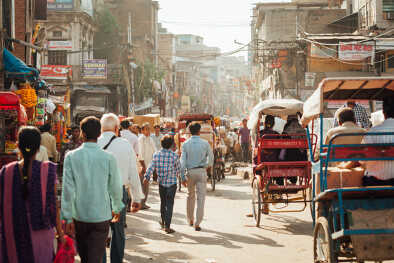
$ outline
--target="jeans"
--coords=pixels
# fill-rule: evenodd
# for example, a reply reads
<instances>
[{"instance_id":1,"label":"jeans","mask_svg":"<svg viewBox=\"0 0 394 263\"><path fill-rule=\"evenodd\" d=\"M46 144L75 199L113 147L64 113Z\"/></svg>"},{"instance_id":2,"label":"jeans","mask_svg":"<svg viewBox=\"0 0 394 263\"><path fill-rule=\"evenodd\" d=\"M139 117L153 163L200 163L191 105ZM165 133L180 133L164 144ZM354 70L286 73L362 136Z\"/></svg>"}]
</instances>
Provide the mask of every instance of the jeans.
<instances>
[{"instance_id":1,"label":"jeans","mask_svg":"<svg viewBox=\"0 0 394 263\"><path fill-rule=\"evenodd\" d=\"M249 162L250 160L249 155L250 157L250 153L249 149L250 147L249 143L241 143L242 152L243 156L243 161L245 162Z\"/></svg>"},{"instance_id":2,"label":"jeans","mask_svg":"<svg viewBox=\"0 0 394 263\"><path fill-rule=\"evenodd\" d=\"M123 196L122 201L125 205L125 206L120 213L120 217L118 222L109 224L111 228L112 234L110 248L110 259L111 263L121 263L123 262L125 243L125 236L124 227L126 220L126 208L128 197L128 192L127 192L125 187L123 185ZM103 263L106 263L106 252L104 252L104 256Z\"/></svg>"},{"instance_id":3,"label":"jeans","mask_svg":"<svg viewBox=\"0 0 394 263\"><path fill-rule=\"evenodd\" d=\"M177 188L176 184L167 187L160 185L159 186L159 191L161 202L161 207L160 209L162 222L167 229L169 229L171 224L175 196Z\"/></svg>"},{"instance_id":4,"label":"jeans","mask_svg":"<svg viewBox=\"0 0 394 263\"><path fill-rule=\"evenodd\" d=\"M101 263L105 252L105 242L108 236L109 228L109 221L107 221L96 223L87 223L74 220L76 241L77 245L77 249L81 259L81 263Z\"/></svg>"}]
</instances>

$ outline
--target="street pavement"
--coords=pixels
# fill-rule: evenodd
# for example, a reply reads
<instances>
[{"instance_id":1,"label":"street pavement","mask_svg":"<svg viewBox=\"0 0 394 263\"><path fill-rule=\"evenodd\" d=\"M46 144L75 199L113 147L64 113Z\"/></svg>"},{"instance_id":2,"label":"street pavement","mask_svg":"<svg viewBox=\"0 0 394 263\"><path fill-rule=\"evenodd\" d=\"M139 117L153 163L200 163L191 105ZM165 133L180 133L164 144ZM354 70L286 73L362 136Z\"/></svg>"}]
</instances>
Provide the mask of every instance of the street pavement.
<instances>
[{"instance_id":1,"label":"street pavement","mask_svg":"<svg viewBox=\"0 0 394 263\"><path fill-rule=\"evenodd\" d=\"M181 193L177 192L173 217L172 228L177 232L173 234L166 234L161 230L158 222L160 217L160 202L157 185L151 185L151 192L147 203L152 207L150 209L127 215L125 262L142 263L154 262L161 263L219 263L246 262L250 263L273 262L277 263L302 262L312 262L312 221L308 207L304 212L294 213L280 213L267 216L263 214L261 226L257 228L253 217L247 217L251 212L251 190L249 180L244 180L239 176L235 175L226 177L225 181L218 183L215 192L209 192L206 200L205 219L201 225L203 231L197 232L187 224L185 216L186 208L186 188ZM299 205L294 205L290 208L299 208Z\"/></svg>"}]
</instances>

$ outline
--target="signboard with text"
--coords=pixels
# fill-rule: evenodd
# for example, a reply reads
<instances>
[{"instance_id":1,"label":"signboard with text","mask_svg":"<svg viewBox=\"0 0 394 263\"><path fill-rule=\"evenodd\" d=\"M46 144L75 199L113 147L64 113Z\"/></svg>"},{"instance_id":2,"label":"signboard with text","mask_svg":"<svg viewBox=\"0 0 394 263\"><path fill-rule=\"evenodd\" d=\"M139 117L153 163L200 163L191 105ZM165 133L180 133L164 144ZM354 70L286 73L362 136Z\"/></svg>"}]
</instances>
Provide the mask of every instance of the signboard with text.
<instances>
[{"instance_id":1,"label":"signboard with text","mask_svg":"<svg viewBox=\"0 0 394 263\"><path fill-rule=\"evenodd\" d=\"M345 43L340 43L339 49L338 52L338 58L342 60L353 61L358 61L363 60L369 57L372 57L374 52L374 45L370 44L359 43L355 44L353 43L349 44Z\"/></svg>"},{"instance_id":2,"label":"signboard with text","mask_svg":"<svg viewBox=\"0 0 394 263\"><path fill-rule=\"evenodd\" d=\"M48 49L51 50L72 50L72 41L48 41Z\"/></svg>"},{"instance_id":3,"label":"signboard with text","mask_svg":"<svg viewBox=\"0 0 394 263\"><path fill-rule=\"evenodd\" d=\"M61 10L59 11L66 10L73 10L74 5L73 4L73 0L47 0L47 9L50 10Z\"/></svg>"},{"instance_id":4,"label":"signboard with text","mask_svg":"<svg viewBox=\"0 0 394 263\"><path fill-rule=\"evenodd\" d=\"M72 72L72 66L66 65L42 65L41 68L40 76L44 79L53 79L66 80L69 75L71 76Z\"/></svg>"},{"instance_id":5,"label":"signboard with text","mask_svg":"<svg viewBox=\"0 0 394 263\"><path fill-rule=\"evenodd\" d=\"M105 59L91 59L89 60L83 60L83 63L81 69L81 75L83 78L94 79L106 79L107 77L107 60Z\"/></svg>"}]
</instances>

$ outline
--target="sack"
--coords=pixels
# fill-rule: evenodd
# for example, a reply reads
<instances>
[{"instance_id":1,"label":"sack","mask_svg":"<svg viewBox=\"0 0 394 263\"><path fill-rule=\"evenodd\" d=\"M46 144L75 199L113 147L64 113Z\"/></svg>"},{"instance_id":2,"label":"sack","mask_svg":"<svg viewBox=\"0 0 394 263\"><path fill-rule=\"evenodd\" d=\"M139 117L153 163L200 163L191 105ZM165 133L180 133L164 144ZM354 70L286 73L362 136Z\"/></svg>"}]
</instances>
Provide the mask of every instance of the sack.
<instances>
[{"instance_id":1,"label":"sack","mask_svg":"<svg viewBox=\"0 0 394 263\"><path fill-rule=\"evenodd\" d=\"M74 259L76 254L76 250L74 245L74 241L69 236L65 235L66 242L63 244L59 244L58 250L55 258L54 263L74 263Z\"/></svg>"}]
</instances>

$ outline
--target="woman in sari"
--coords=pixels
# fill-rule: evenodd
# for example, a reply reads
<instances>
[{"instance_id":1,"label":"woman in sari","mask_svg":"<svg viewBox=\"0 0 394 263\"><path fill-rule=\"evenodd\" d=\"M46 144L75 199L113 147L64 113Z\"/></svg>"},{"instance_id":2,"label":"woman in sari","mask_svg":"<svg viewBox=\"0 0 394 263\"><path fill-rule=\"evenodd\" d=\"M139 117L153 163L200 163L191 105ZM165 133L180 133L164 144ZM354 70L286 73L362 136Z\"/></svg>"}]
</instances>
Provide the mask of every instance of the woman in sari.
<instances>
[{"instance_id":1,"label":"woman in sari","mask_svg":"<svg viewBox=\"0 0 394 263\"><path fill-rule=\"evenodd\" d=\"M35 156L39 150L40 146L41 138L39 130L34 127L22 127L18 134L18 147L23 157L19 162L13 162L6 165L0 170L0 262L21 263L48 263L53 262L54 256L54 252L55 226L59 237L59 242L64 242L64 235L61 227L59 215L56 205L56 165L51 162L42 162L35 160Z\"/></svg>"}]
</instances>

